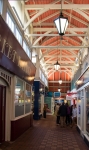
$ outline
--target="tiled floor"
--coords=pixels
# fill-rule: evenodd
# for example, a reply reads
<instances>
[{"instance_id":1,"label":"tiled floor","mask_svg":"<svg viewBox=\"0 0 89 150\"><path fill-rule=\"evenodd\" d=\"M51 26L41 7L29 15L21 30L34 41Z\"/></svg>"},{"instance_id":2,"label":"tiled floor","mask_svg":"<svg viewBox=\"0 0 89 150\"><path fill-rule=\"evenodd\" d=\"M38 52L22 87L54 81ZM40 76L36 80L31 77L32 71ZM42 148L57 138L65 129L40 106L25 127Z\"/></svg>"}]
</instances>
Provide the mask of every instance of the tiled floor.
<instances>
[{"instance_id":1,"label":"tiled floor","mask_svg":"<svg viewBox=\"0 0 89 150\"><path fill-rule=\"evenodd\" d=\"M72 129L68 126L65 128L60 128L60 126L56 126L55 121L55 117L53 116L47 116L47 118L46 119L40 118L42 119L38 121L34 121L34 126L32 127L28 130L14 142L10 143L6 143L0 147L0 149L5 150L89 150L89 148L85 143L82 138L79 134L76 129L76 127L73 127Z\"/></svg>"}]
</instances>

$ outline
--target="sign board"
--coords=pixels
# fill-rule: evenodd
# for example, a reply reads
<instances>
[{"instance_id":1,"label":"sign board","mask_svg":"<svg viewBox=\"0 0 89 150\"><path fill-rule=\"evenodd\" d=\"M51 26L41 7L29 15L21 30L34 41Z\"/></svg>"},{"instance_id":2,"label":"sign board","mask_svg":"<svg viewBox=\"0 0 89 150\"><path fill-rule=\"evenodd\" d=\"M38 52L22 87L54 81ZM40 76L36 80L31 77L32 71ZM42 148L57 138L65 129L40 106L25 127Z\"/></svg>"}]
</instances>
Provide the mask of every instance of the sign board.
<instances>
[{"instance_id":1,"label":"sign board","mask_svg":"<svg viewBox=\"0 0 89 150\"><path fill-rule=\"evenodd\" d=\"M10 72L16 75L25 80L29 83L32 84L34 80L36 69L36 68L29 58L20 44L17 40L13 33L11 31L6 23L1 16L0 14L0 66L1 66Z\"/></svg>"},{"instance_id":2,"label":"sign board","mask_svg":"<svg viewBox=\"0 0 89 150\"><path fill-rule=\"evenodd\" d=\"M61 96L60 92L54 92L54 97L60 97Z\"/></svg>"}]
</instances>

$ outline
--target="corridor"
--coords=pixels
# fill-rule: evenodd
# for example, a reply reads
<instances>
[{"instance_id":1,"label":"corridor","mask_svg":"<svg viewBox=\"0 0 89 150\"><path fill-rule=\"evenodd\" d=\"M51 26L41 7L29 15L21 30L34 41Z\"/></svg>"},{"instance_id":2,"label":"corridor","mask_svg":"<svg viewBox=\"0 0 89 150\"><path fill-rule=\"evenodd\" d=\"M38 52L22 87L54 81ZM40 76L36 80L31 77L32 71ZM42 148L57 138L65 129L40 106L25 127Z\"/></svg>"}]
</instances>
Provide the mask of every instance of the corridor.
<instances>
[{"instance_id":1,"label":"corridor","mask_svg":"<svg viewBox=\"0 0 89 150\"><path fill-rule=\"evenodd\" d=\"M14 142L6 143L0 146L0 150L89 150L89 148L85 143L82 138L79 134L76 129L76 127L73 127L72 129L68 126L65 128L60 128L60 126L56 126L55 121L55 117L53 116L47 116L47 118L46 119L40 118L42 119L38 121L34 121L33 127L32 127L28 130L21 136L15 141Z\"/></svg>"}]
</instances>

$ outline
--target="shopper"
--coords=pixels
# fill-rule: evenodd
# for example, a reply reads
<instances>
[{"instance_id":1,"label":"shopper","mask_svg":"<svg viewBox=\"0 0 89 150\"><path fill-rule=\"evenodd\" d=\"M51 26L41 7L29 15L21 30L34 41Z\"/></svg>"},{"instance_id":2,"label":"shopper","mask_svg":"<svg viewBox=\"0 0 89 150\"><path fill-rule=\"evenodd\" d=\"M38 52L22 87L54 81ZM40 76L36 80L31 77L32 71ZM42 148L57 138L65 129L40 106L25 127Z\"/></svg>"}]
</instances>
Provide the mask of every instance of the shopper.
<instances>
[{"instance_id":1,"label":"shopper","mask_svg":"<svg viewBox=\"0 0 89 150\"><path fill-rule=\"evenodd\" d=\"M60 120L59 111L59 104L58 102L55 108L56 121L56 125L59 125L59 118Z\"/></svg>"},{"instance_id":2,"label":"shopper","mask_svg":"<svg viewBox=\"0 0 89 150\"><path fill-rule=\"evenodd\" d=\"M70 108L67 102L66 104L67 110L66 121L66 125L69 125L70 123Z\"/></svg>"},{"instance_id":3,"label":"shopper","mask_svg":"<svg viewBox=\"0 0 89 150\"><path fill-rule=\"evenodd\" d=\"M72 123L71 127L73 127L75 123L76 125L77 121L77 110L76 105L73 106L72 115Z\"/></svg>"},{"instance_id":4,"label":"shopper","mask_svg":"<svg viewBox=\"0 0 89 150\"><path fill-rule=\"evenodd\" d=\"M60 117L61 127L65 127L66 116L67 114L67 108L65 104L64 106L64 101L60 107L59 111Z\"/></svg>"},{"instance_id":5,"label":"shopper","mask_svg":"<svg viewBox=\"0 0 89 150\"><path fill-rule=\"evenodd\" d=\"M73 109L73 105L71 105L70 108L70 125L72 125L72 115Z\"/></svg>"}]
</instances>

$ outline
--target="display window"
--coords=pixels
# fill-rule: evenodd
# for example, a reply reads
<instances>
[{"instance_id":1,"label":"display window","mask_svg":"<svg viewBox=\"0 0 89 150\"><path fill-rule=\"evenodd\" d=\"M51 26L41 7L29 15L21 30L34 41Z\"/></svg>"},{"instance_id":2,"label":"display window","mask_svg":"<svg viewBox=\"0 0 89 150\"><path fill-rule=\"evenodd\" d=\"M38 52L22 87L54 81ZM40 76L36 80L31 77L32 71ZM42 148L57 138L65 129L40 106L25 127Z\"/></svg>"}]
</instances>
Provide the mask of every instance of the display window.
<instances>
[{"instance_id":1,"label":"display window","mask_svg":"<svg viewBox=\"0 0 89 150\"><path fill-rule=\"evenodd\" d=\"M87 86L85 90L86 92L86 130L88 137L89 135L89 86L88 87Z\"/></svg>"},{"instance_id":2,"label":"display window","mask_svg":"<svg viewBox=\"0 0 89 150\"><path fill-rule=\"evenodd\" d=\"M15 117L17 117L25 114L30 112L31 110L31 85L28 84L22 80L18 78L16 78L15 93L15 101L14 99L15 107Z\"/></svg>"},{"instance_id":3,"label":"display window","mask_svg":"<svg viewBox=\"0 0 89 150\"><path fill-rule=\"evenodd\" d=\"M29 113L31 110L31 86L27 84L26 84L25 97L25 113Z\"/></svg>"},{"instance_id":4,"label":"display window","mask_svg":"<svg viewBox=\"0 0 89 150\"><path fill-rule=\"evenodd\" d=\"M17 78L16 79L15 92L15 102L14 100L15 106L15 117L20 116L24 114L24 84L25 84L21 79Z\"/></svg>"}]
</instances>

